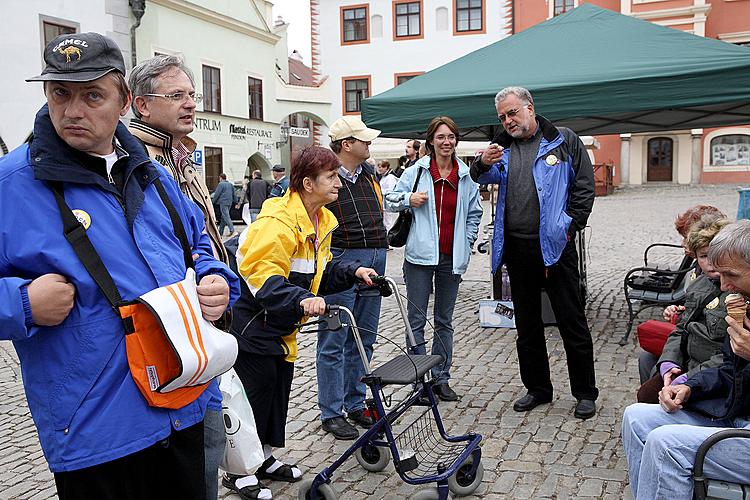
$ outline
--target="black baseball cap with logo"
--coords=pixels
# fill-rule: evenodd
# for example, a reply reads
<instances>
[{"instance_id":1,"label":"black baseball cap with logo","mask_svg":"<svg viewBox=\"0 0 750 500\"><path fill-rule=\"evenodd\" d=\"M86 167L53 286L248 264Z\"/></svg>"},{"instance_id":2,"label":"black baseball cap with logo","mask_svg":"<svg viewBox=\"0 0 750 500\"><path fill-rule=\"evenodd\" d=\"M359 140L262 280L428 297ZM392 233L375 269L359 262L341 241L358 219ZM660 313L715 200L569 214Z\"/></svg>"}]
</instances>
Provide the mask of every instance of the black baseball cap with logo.
<instances>
[{"instance_id":1,"label":"black baseball cap with logo","mask_svg":"<svg viewBox=\"0 0 750 500\"><path fill-rule=\"evenodd\" d=\"M117 71L125 76L126 70L121 50L113 40L98 33L88 32L76 34L66 34L58 36L47 45L44 52L45 68L40 75L28 79L25 81L53 81L86 82L95 80L113 71Z\"/></svg>"}]
</instances>

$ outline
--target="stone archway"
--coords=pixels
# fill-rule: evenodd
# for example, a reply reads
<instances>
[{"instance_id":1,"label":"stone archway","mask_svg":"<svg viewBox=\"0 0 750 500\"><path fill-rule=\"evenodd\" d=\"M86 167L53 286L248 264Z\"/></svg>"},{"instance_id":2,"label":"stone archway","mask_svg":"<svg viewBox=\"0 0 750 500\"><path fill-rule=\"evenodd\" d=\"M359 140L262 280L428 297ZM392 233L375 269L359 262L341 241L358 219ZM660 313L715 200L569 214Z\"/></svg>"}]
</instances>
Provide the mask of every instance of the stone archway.
<instances>
[{"instance_id":1,"label":"stone archway","mask_svg":"<svg viewBox=\"0 0 750 500\"><path fill-rule=\"evenodd\" d=\"M247 170L246 168L245 176L252 178L252 172L259 169L264 179L271 179L272 177L271 170L272 166L266 158L266 157L259 152L255 152L247 159Z\"/></svg>"}]
</instances>

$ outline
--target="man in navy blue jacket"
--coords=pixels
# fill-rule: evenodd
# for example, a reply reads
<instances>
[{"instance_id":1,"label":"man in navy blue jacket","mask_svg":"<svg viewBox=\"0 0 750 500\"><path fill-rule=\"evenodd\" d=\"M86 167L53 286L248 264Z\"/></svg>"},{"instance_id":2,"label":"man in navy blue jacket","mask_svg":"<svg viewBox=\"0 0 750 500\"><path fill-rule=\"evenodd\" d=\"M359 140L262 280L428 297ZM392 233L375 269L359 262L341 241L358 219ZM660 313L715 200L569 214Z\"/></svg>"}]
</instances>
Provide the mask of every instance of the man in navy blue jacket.
<instances>
[{"instance_id":1,"label":"man in navy blue jacket","mask_svg":"<svg viewBox=\"0 0 750 500\"><path fill-rule=\"evenodd\" d=\"M728 336L723 347L724 363L721 367L701 370L682 384L665 386L659 395L660 405L638 403L627 408L623 417L622 437L628 461L631 488L635 498L692 498L693 488L691 477L695 453L702 442L712 434L726 428L750 428L750 320L746 317L742 325L727 315ZM732 291L750 297L750 220L741 220L724 228L710 244L708 258L720 274L722 291ZM750 443L744 439L727 439L713 446L705 458L704 473L707 477L745 484L750 484Z\"/></svg>"}]
</instances>

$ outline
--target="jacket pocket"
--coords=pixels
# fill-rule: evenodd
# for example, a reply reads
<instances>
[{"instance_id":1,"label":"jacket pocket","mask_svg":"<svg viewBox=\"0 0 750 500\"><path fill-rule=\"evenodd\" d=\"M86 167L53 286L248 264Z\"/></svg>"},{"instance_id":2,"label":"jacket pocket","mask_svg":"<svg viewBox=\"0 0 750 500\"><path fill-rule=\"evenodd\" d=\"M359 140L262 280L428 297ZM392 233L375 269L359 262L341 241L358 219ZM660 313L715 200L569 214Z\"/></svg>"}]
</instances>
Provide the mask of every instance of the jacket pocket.
<instances>
[{"instance_id":1,"label":"jacket pocket","mask_svg":"<svg viewBox=\"0 0 750 500\"><path fill-rule=\"evenodd\" d=\"M124 339L123 327L118 317L105 320L69 326L53 327L48 333L50 341L49 351L54 349L56 353L48 358L54 360L45 367L51 372L53 386L49 388L48 403L53 425L55 430L63 430L68 428L81 405L98 381L109 364L113 354ZM121 355L125 356L124 348Z\"/></svg>"},{"instance_id":2,"label":"jacket pocket","mask_svg":"<svg viewBox=\"0 0 750 500\"><path fill-rule=\"evenodd\" d=\"M568 242L568 229L572 220L572 219L565 211L561 211L560 214L556 220L549 235L549 242L554 256L559 257L564 249Z\"/></svg>"}]
</instances>

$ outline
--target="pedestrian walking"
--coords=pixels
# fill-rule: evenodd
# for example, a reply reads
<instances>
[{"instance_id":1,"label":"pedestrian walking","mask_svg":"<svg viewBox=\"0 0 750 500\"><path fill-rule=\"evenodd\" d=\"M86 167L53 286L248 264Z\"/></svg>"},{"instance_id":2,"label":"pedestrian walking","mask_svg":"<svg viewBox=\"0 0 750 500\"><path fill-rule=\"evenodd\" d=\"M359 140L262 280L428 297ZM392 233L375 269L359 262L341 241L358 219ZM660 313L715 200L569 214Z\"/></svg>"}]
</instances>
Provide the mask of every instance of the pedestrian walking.
<instances>
[{"instance_id":1,"label":"pedestrian walking","mask_svg":"<svg viewBox=\"0 0 750 500\"><path fill-rule=\"evenodd\" d=\"M251 222L255 222L265 200L270 197L272 186L262 178L262 173L258 170L253 171L253 178L248 187L248 195L249 213L251 218Z\"/></svg>"},{"instance_id":2,"label":"pedestrian walking","mask_svg":"<svg viewBox=\"0 0 750 500\"><path fill-rule=\"evenodd\" d=\"M220 207L221 219L219 226L219 233L223 238L225 226L229 228L230 237L236 234L232 220L229 211L231 206L234 202L234 188L232 184L227 181L227 177L225 173L220 173L220 181L212 195L212 202Z\"/></svg>"},{"instance_id":3,"label":"pedestrian walking","mask_svg":"<svg viewBox=\"0 0 750 500\"><path fill-rule=\"evenodd\" d=\"M481 184L499 184L493 239L492 273L499 272L502 262L506 263L510 279L517 331L517 347L521 380L529 393L514 403L514 410L524 412L551 401L553 394L541 307L541 292L544 288L549 296L566 352L572 394L577 400L574 417L585 419L595 415L598 392L595 380L592 339L586 319L579 284L578 257L575 244L575 233L585 227L594 202L594 184L593 169L586 150L578 136L569 129L556 127L544 117L536 115L531 93L523 87L506 87L495 96L495 105L502 128L482 154L476 158L471 167L472 178Z\"/></svg>"}]
</instances>

